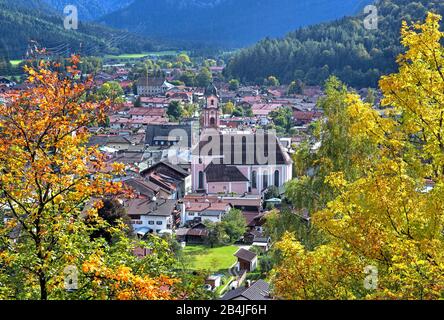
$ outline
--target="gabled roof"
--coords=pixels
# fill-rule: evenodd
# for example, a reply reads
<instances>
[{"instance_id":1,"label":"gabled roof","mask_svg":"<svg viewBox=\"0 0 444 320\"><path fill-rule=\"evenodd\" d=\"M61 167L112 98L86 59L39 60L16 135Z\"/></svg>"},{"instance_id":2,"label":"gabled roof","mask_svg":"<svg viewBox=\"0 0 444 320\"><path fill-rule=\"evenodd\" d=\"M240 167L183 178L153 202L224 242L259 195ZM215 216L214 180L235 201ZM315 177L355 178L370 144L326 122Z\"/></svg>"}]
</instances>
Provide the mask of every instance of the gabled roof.
<instances>
[{"instance_id":1,"label":"gabled roof","mask_svg":"<svg viewBox=\"0 0 444 320\"><path fill-rule=\"evenodd\" d=\"M270 293L270 285L266 282L262 280L258 280L250 286L248 287L243 286L228 292L220 299L223 300L232 300L236 299L241 300L271 300Z\"/></svg>"},{"instance_id":2,"label":"gabled roof","mask_svg":"<svg viewBox=\"0 0 444 320\"><path fill-rule=\"evenodd\" d=\"M250 262L254 260L257 256L255 253L250 251L243 248L239 249L234 255L236 257L243 260L248 261Z\"/></svg>"},{"instance_id":3,"label":"gabled roof","mask_svg":"<svg viewBox=\"0 0 444 320\"><path fill-rule=\"evenodd\" d=\"M92 135L88 143L89 146L95 145L102 146L108 144L126 144L131 145L131 143L126 137L118 135L94 135L93 137Z\"/></svg>"},{"instance_id":4,"label":"gabled roof","mask_svg":"<svg viewBox=\"0 0 444 320\"><path fill-rule=\"evenodd\" d=\"M165 80L164 78L152 77L143 77L138 79L137 84L139 86L161 86L164 84Z\"/></svg>"},{"instance_id":5,"label":"gabled roof","mask_svg":"<svg viewBox=\"0 0 444 320\"><path fill-rule=\"evenodd\" d=\"M218 203L206 202L186 202L185 205L185 210L188 212L203 212L201 213L210 212L225 212L231 208L231 205L227 203L217 202Z\"/></svg>"},{"instance_id":6,"label":"gabled roof","mask_svg":"<svg viewBox=\"0 0 444 320\"><path fill-rule=\"evenodd\" d=\"M190 175L190 173L179 166L171 163L167 161L163 160L163 161L158 162L152 166L141 171L141 175L154 171L158 168L162 166L166 167L184 178Z\"/></svg>"},{"instance_id":7,"label":"gabled roof","mask_svg":"<svg viewBox=\"0 0 444 320\"><path fill-rule=\"evenodd\" d=\"M161 188L157 185L152 182L145 180L144 180L137 178L131 178L123 182L125 185L130 187L140 194L144 195L151 198L159 192Z\"/></svg>"},{"instance_id":8,"label":"gabled roof","mask_svg":"<svg viewBox=\"0 0 444 320\"><path fill-rule=\"evenodd\" d=\"M166 217L172 215L176 207L176 200L166 200L162 199L155 201L150 200L152 199L131 199L126 201L124 205L128 215L141 215L158 216L162 216Z\"/></svg>"}]
</instances>

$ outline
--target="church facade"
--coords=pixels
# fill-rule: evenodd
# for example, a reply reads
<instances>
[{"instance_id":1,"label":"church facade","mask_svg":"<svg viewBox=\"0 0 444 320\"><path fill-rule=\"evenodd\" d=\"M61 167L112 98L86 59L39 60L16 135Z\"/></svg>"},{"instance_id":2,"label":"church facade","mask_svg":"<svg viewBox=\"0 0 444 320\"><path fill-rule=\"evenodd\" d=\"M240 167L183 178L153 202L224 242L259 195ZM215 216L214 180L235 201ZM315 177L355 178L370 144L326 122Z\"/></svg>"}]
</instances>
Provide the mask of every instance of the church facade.
<instances>
[{"instance_id":1,"label":"church facade","mask_svg":"<svg viewBox=\"0 0 444 320\"><path fill-rule=\"evenodd\" d=\"M219 97L216 88L212 85L205 90L206 104L201 113L201 132L199 144L193 149L191 166L192 174L192 191L198 193L213 194L260 195L273 185L281 189L286 182L292 179L292 161L279 142L278 138L272 133L264 131L255 131L241 132L225 131L220 129L220 118Z\"/></svg>"}]
</instances>

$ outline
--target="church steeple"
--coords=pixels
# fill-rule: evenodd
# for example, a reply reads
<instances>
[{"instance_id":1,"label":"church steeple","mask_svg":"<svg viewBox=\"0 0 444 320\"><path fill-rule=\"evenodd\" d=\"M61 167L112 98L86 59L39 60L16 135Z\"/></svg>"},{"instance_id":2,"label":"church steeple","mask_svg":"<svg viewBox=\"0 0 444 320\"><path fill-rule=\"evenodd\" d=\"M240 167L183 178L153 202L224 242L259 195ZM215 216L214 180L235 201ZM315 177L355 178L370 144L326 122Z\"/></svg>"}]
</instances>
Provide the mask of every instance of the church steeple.
<instances>
[{"instance_id":1,"label":"church steeple","mask_svg":"<svg viewBox=\"0 0 444 320\"><path fill-rule=\"evenodd\" d=\"M203 128L212 128L216 129L219 128L220 124L219 95L217 89L212 82L205 90L206 105L203 110Z\"/></svg>"},{"instance_id":2,"label":"church steeple","mask_svg":"<svg viewBox=\"0 0 444 320\"><path fill-rule=\"evenodd\" d=\"M218 93L218 89L215 87L214 83L210 83L205 89L205 97L214 96L219 97Z\"/></svg>"}]
</instances>

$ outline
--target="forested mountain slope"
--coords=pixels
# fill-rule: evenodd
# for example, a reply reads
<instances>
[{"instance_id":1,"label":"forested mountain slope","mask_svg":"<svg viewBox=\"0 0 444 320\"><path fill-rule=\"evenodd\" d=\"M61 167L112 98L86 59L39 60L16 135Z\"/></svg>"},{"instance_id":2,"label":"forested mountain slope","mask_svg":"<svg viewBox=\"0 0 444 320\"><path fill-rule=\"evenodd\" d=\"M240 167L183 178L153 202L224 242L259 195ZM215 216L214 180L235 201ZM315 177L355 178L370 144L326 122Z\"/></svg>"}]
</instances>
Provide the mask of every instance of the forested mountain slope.
<instances>
[{"instance_id":1,"label":"forested mountain slope","mask_svg":"<svg viewBox=\"0 0 444 320\"><path fill-rule=\"evenodd\" d=\"M114 30L103 26L80 21L78 30L65 30L63 23L63 16L59 14L40 0L21 0L13 2L8 0L0 0L0 56L11 58L22 58L25 54L30 40L34 40L44 47L54 49L55 53L62 53L79 52L85 54L97 54L121 52L134 52L153 49L152 42L142 37L131 34L125 31Z\"/></svg>"},{"instance_id":2,"label":"forested mountain slope","mask_svg":"<svg viewBox=\"0 0 444 320\"><path fill-rule=\"evenodd\" d=\"M226 70L226 76L241 79L248 82L262 82L264 78L273 75L277 76L282 82L287 83L298 78L309 84L321 84L331 74L335 74L348 84L358 87L375 86L381 74L392 72L396 69L396 56L402 51L399 42L401 24L402 20L412 21L423 20L428 10L444 15L444 0L380 0L376 3L379 18L377 30L367 30L364 26L364 14L339 20L334 22L321 24L297 30L280 39L266 39L249 48L240 51L233 57Z\"/></svg>"},{"instance_id":3,"label":"forested mountain slope","mask_svg":"<svg viewBox=\"0 0 444 320\"><path fill-rule=\"evenodd\" d=\"M266 36L282 36L298 27L329 21L348 15L353 15L363 6L374 0L213 0L137 0L126 8L105 16L101 21L113 27L127 29L138 33L187 45L198 43L238 47L246 45L250 45Z\"/></svg>"}]
</instances>

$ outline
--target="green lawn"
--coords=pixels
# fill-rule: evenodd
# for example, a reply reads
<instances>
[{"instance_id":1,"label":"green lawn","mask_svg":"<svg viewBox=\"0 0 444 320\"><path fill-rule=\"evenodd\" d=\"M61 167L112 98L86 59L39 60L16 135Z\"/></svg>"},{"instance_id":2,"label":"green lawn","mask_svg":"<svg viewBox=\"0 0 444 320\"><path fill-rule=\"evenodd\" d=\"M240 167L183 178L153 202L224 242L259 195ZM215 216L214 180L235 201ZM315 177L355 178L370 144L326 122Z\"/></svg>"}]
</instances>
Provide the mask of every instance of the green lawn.
<instances>
[{"instance_id":1,"label":"green lawn","mask_svg":"<svg viewBox=\"0 0 444 320\"><path fill-rule=\"evenodd\" d=\"M217 271L223 272L228 270L236 261L236 259L233 255L239 248L235 246L224 246L212 248L206 246L200 245L190 245L185 247L184 252L186 256L189 256L190 264L190 268L196 270L208 270L216 272Z\"/></svg>"},{"instance_id":2,"label":"green lawn","mask_svg":"<svg viewBox=\"0 0 444 320\"><path fill-rule=\"evenodd\" d=\"M159 52L149 52L138 54L131 54L111 55L106 55L105 58L109 59L128 60L134 59L138 59L149 56L158 56L175 55L179 53L176 51L161 51Z\"/></svg>"}]
</instances>

